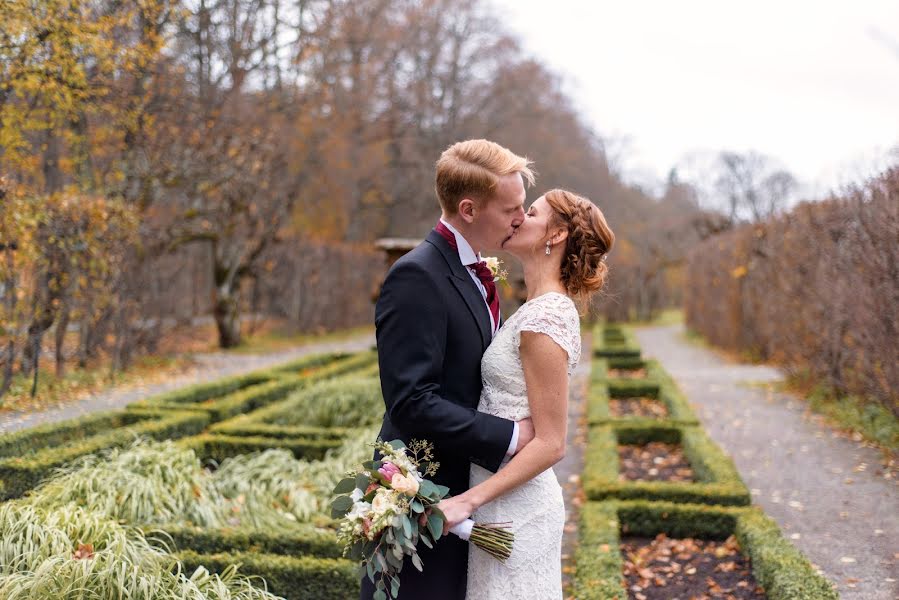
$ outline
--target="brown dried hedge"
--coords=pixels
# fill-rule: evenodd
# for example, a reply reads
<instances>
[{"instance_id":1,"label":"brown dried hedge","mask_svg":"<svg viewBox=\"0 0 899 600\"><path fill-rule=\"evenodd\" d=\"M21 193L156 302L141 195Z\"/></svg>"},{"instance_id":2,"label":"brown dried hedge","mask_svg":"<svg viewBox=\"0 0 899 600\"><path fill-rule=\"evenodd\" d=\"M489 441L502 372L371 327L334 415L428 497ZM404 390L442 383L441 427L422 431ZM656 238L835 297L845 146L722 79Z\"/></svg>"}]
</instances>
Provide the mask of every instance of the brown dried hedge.
<instances>
[{"instance_id":1,"label":"brown dried hedge","mask_svg":"<svg viewBox=\"0 0 899 600\"><path fill-rule=\"evenodd\" d=\"M688 256L685 297L687 324L713 343L726 348L745 351L793 369L805 371L840 392L860 395L880 402L899 416L899 201L899 167L894 167L862 188L852 190L844 196L817 203L802 203L786 215L761 224L747 225L708 239L693 249Z\"/></svg>"}]
</instances>

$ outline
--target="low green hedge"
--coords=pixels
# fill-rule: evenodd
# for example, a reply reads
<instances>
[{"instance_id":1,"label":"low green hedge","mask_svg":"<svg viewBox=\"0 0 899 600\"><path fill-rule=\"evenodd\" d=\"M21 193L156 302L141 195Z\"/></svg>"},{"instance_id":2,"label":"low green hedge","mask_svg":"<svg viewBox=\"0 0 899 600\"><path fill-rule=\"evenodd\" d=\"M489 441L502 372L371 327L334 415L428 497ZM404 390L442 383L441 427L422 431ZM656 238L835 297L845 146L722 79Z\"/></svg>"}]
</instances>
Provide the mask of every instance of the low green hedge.
<instances>
[{"instance_id":1,"label":"low green hedge","mask_svg":"<svg viewBox=\"0 0 899 600\"><path fill-rule=\"evenodd\" d=\"M212 572L220 573L233 564L240 564L239 572L245 575L261 577L265 581L268 591L290 600L343 600L359 598L361 577L356 563L345 559L323 558L303 556L298 557L250 552L200 554L190 551L183 551L174 555L182 562L185 571L189 573L202 565Z\"/></svg>"},{"instance_id":2,"label":"low green hedge","mask_svg":"<svg viewBox=\"0 0 899 600\"><path fill-rule=\"evenodd\" d=\"M316 460L323 458L327 450L341 446L344 440L338 438L333 439L311 438L284 438L253 436L234 436L218 434L206 433L179 440L179 443L194 449L198 456L205 461L211 460L220 463L226 458L262 451L272 448L289 450L298 459Z\"/></svg>"},{"instance_id":3,"label":"low green hedge","mask_svg":"<svg viewBox=\"0 0 899 600\"><path fill-rule=\"evenodd\" d=\"M640 347L633 336L632 332L628 329L620 326L612 325L605 325L600 335L594 335L595 343L593 353L595 357L623 359L635 360L639 360L641 355Z\"/></svg>"},{"instance_id":4,"label":"low green hedge","mask_svg":"<svg viewBox=\"0 0 899 600\"><path fill-rule=\"evenodd\" d=\"M646 366L646 362L642 358L630 356L623 357L611 357L607 359L609 368L628 370L635 370L647 367Z\"/></svg>"},{"instance_id":5,"label":"low green hedge","mask_svg":"<svg viewBox=\"0 0 899 600\"><path fill-rule=\"evenodd\" d=\"M348 358L353 355L343 352L334 352L309 355L272 367L268 371L281 374L301 375L306 375L311 374L315 368L340 360Z\"/></svg>"},{"instance_id":6,"label":"low green hedge","mask_svg":"<svg viewBox=\"0 0 899 600\"><path fill-rule=\"evenodd\" d=\"M645 422L621 422L592 426L588 433L583 484L587 497L592 500L603 500L611 498L659 500L728 505L749 505L750 494L731 460L698 426L662 424L657 421ZM692 482L644 482L618 481L619 463L617 448L618 444L642 444L653 442L680 443L698 481Z\"/></svg>"},{"instance_id":7,"label":"low green hedge","mask_svg":"<svg viewBox=\"0 0 899 600\"><path fill-rule=\"evenodd\" d=\"M20 457L46 448L83 440L96 434L136 423L146 419L139 414L130 414L123 411L105 411L59 422L46 424L0 435L0 457Z\"/></svg>"},{"instance_id":8,"label":"low green hedge","mask_svg":"<svg viewBox=\"0 0 899 600\"><path fill-rule=\"evenodd\" d=\"M609 396L613 398L641 397L642 396L654 398L659 398L660 386L658 382L647 378L645 379L608 379L606 382L609 392Z\"/></svg>"},{"instance_id":9,"label":"low green hedge","mask_svg":"<svg viewBox=\"0 0 899 600\"><path fill-rule=\"evenodd\" d=\"M579 523L579 544L575 554L574 597L579 600L610 600L628 598L622 583L622 562L620 552L620 537L622 533L651 537L661 533L677 538L692 537L707 539L724 539L734 534L745 556L750 559L752 571L757 581L765 590L768 600L835 600L839 597L829 582L818 574L806 558L782 536L777 524L756 507L729 507L661 502L612 500L603 502L588 502L581 509Z\"/></svg>"},{"instance_id":10,"label":"low green hedge","mask_svg":"<svg viewBox=\"0 0 899 600\"><path fill-rule=\"evenodd\" d=\"M169 392L153 396L128 405L129 408L168 408L174 410L187 410L201 403L246 389L275 379L280 376L271 371L258 371L247 374L223 378L210 382L188 386Z\"/></svg>"},{"instance_id":11,"label":"low green hedge","mask_svg":"<svg viewBox=\"0 0 899 600\"><path fill-rule=\"evenodd\" d=\"M604 359L596 359L593 366L587 411L590 424L623 423L631 423L642 426L663 425L697 425L699 422L687 399L657 361L651 360L643 362L647 372L647 377L640 379L607 379L608 361ZM609 398L637 397L644 396L658 399L668 409L668 417L664 419L656 419L645 417L612 417L609 408Z\"/></svg>"},{"instance_id":12,"label":"low green hedge","mask_svg":"<svg viewBox=\"0 0 899 600\"><path fill-rule=\"evenodd\" d=\"M298 527L296 531L277 533L270 533L241 529L213 529L190 526L171 525L146 527L141 528L148 536L160 539L172 552L191 551L201 554L211 554L235 552L248 552L274 554L289 556L314 556L320 558L341 558L343 549L338 545L335 532L329 529L321 528L311 525Z\"/></svg>"},{"instance_id":13,"label":"low green hedge","mask_svg":"<svg viewBox=\"0 0 899 600\"><path fill-rule=\"evenodd\" d=\"M193 411L161 411L145 410L125 413L98 415L86 420L91 426L86 428L87 435L80 438L72 436L62 445L43 447L21 455L0 458L0 480L3 484L1 500L17 497L34 487L56 468L79 457L112 447L128 445L141 435L155 439L175 439L196 434L205 428L209 420L207 415ZM101 432L94 432L94 426L99 422L105 422L110 429L105 429ZM72 424L65 424L61 430L72 432Z\"/></svg>"},{"instance_id":14,"label":"low green hedge","mask_svg":"<svg viewBox=\"0 0 899 600\"><path fill-rule=\"evenodd\" d=\"M303 387L281 400L269 404L254 411L238 415L212 427L210 431L232 435L261 435L273 437L302 437L333 438L342 437L349 429L363 424L379 422L383 412L383 401L378 380L367 368L342 377Z\"/></svg>"},{"instance_id":15,"label":"low green hedge","mask_svg":"<svg viewBox=\"0 0 899 600\"><path fill-rule=\"evenodd\" d=\"M247 422L238 419L232 419L213 425L210 429L211 433L242 437L296 438L335 440L343 439L352 430L351 428L304 426L283 426L264 423Z\"/></svg>"},{"instance_id":16,"label":"low green hedge","mask_svg":"<svg viewBox=\"0 0 899 600\"><path fill-rule=\"evenodd\" d=\"M181 401L170 402L167 395L133 403L127 408L136 409L150 407L160 409L204 411L209 414L210 421L214 423L251 411L285 398L293 391L311 384L333 378L362 369L370 368L377 355L372 352L364 352L333 361L321 366L320 357L309 360L316 365L306 375L296 375L285 373L274 375L275 371L261 372L255 378L263 378L262 382L246 386L224 396L207 398L199 401L187 399L202 397L195 394L191 396L185 395Z\"/></svg>"}]
</instances>

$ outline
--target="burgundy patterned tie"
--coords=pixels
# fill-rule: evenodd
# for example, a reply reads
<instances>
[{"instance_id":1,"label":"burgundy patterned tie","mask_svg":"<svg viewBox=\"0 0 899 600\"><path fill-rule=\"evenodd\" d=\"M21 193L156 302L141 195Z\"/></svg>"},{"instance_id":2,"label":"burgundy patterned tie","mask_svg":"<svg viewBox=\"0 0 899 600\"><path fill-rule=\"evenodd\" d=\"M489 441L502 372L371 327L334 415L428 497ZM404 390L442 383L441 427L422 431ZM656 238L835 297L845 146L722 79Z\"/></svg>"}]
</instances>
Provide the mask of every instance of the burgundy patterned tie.
<instances>
[{"instance_id":1,"label":"burgundy patterned tie","mask_svg":"<svg viewBox=\"0 0 899 600\"><path fill-rule=\"evenodd\" d=\"M476 275L483 285L487 293L486 300L488 307L493 318L494 328L494 333L499 322L500 312L500 306L493 274L484 261L479 261L465 266L474 270ZM440 220L434 230L441 235L448 243L452 249L458 252L458 248L454 234Z\"/></svg>"}]
</instances>

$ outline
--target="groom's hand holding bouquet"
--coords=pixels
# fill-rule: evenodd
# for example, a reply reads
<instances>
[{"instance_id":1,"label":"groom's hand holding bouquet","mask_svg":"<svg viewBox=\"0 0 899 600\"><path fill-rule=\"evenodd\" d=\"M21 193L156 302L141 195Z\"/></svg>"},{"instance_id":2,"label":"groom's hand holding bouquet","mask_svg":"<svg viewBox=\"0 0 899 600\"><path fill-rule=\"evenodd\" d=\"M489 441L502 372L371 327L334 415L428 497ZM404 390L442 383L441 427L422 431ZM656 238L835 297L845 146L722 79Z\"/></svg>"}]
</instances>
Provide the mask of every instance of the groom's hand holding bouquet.
<instances>
[{"instance_id":1,"label":"groom's hand holding bouquet","mask_svg":"<svg viewBox=\"0 0 899 600\"><path fill-rule=\"evenodd\" d=\"M424 568L417 550L419 542L431 549L445 532L446 517L437 505L450 492L448 487L435 484L424 476L433 477L440 464L432 461L433 445L425 441L412 441L408 449L401 440L373 444L383 459L363 463L357 472L339 482L333 493L339 496L332 502L332 517L341 519L337 538L344 546L344 555L360 562L361 569L377 587L373 600L386 600L397 596L400 585L399 575L406 555L420 572ZM512 550L513 534L507 530L508 524L476 524L469 518L448 530L501 560L508 558Z\"/></svg>"}]
</instances>

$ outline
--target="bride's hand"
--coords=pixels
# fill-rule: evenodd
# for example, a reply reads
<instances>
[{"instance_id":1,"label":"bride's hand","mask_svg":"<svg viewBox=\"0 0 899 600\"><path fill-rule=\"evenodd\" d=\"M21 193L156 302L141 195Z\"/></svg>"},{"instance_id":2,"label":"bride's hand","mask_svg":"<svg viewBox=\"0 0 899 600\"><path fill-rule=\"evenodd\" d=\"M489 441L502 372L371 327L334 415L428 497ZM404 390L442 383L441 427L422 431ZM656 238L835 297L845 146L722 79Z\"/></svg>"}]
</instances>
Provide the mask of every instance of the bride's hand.
<instances>
[{"instance_id":1,"label":"bride's hand","mask_svg":"<svg viewBox=\"0 0 899 600\"><path fill-rule=\"evenodd\" d=\"M437 508L442 511L446 519L443 532L443 536L447 534L450 528L468 519L474 511L475 508L462 496L457 496L445 499L438 503Z\"/></svg>"}]
</instances>

